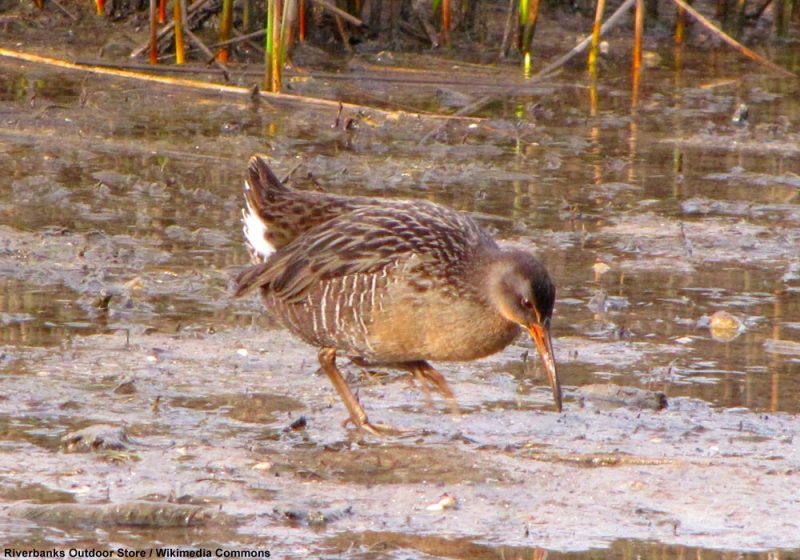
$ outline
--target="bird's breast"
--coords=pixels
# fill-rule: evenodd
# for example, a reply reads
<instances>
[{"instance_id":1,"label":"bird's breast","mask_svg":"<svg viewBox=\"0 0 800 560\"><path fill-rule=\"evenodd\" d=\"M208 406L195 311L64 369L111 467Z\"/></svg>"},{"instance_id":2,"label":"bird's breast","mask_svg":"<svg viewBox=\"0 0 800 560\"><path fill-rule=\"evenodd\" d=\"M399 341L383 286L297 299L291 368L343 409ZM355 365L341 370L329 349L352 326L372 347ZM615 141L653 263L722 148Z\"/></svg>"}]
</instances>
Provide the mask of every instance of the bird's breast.
<instances>
[{"instance_id":1,"label":"bird's breast","mask_svg":"<svg viewBox=\"0 0 800 560\"><path fill-rule=\"evenodd\" d=\"M515 339L520 327L504 318L481 302L432 290L417 293L413 290L399 290L385 299L381 313L374 315L369 326L369 345L373 350L374 357L386 361L430 360L435 361L467 361L487 356L502 350Z\"/></svg>"}]
</instances>

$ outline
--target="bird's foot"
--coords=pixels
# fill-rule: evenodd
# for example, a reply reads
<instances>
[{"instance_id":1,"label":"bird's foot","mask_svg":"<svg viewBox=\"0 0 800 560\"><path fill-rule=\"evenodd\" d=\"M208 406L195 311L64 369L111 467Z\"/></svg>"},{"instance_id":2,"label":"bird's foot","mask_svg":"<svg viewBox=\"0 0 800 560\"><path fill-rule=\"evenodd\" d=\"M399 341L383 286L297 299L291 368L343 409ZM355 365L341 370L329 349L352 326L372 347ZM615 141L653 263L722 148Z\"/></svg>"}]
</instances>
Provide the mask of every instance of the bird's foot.
<instances>
[{"instance_id":1,"label":"bird's foot","mask_svg":"<svg viewBox=\"0 0 800 560\"><path fill-rule=\"evenodd\" d=\"M460 408L454 396L447 399L450 410L450 414L457 418L461 416Z\"/></svg>"},{"instance_id":2,"label":"bird's foot","mask_svg":"<svg viewBox=\"0 0 800 560\"><path fill-rule=\"evenodd\" d=\"M356 428L377 436L391 436L407 434L413 430L393 427L385 424L377 423L371 423L368 419L358 420L351 418L347 418L342 424L345 428L348 424L352 423Z\"/></svg>"},{"instance_id":3,"label":"bird's foot","mask_svg":"<svg viewBox=\"0 0 800 560\"><path fill-rule=\"evenodd\" d=\"M431 395L432 388L439 392L446 400L450 409L450 413L455 416L460 416L460 410L453 392L442 376L436 371L431 368L429 370L421 369L415 369L409 379L410 386L416 386L415 379L419 381L423 391L427 408L433 412L435 409Z\"/></svg>"}]
</instances>

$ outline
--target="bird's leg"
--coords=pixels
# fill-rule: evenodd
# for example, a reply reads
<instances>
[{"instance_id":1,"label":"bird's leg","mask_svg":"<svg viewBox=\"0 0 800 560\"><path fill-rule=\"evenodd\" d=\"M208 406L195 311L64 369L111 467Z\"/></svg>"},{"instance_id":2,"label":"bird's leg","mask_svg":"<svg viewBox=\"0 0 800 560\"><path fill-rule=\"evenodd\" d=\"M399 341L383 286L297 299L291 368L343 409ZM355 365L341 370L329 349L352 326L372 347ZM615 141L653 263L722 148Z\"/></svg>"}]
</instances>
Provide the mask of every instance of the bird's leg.
<instances>
[{"instance_id":1,"label":"bird's leg","mask_svg":"<svg viewBox=\"0 0 800 560\"><path fill-rule=\"evenodd\" d=\"M426 396L429 406L431 406L429 384L431 382L435 385L438 390L446 399L450 406L452 414L457 415L460 413L459 408L452 390L443 376L425 360L409 362L402 364L412 372L415 378L420 381Z\"/></svg>"},{"instance_id":2,"label":"bird's leg","mask_svg":"<svg viewBox=\"0 0 800 560\"><path fill-rule=\"evenodd\" d=\"M375 371L374 367L379 366L379 364L375 364L368 361L361 357L351 356L350 359L351 363L360 368L362 372L362 378L366 377L367 380L371 383L376 383L386 376L385 373Z\"/></svg>"},{"instance_id":3,"label":"bird's leg","mask_svg":"<svg viewBox=\"0 0 800 560\"><path fill-rule=\"evenodd\" d=\"M367 416L357 397L353 394L336 365L336 349L328 347L320 349L318 356L321 367L329 378L348 410L350 416L349 420L353 422L356 427L364 430L375 435L388 435L402 433L402 431L382 424L374 424L369 421Z\"/></svg>"},{"instance_id":4,"label":"bird's leg","mask_svg":"<svg viewBox=\"0 0 800 560\"><path fill-rule=\"evenodd\" d=\"M412 375L409 379L409 384L414 387L416 387L415 380L419 382L423 391L426 403L426 407L430 410L434 410L433 402L431 397L430 382L422 373L420 369L413 368L411 371Z\"/></svg>"},{"instance_id":5,"label":"bird's leg","mask_svg":"<svg viewBox=\"0 0 800 560\"><path fill-rule=\"evenodd\" d=\"M445 397L449 404L452 414L456 415L461 414L453 392L449 385L443 376L426 361L422 360L403 362L372 362L360 357L351 358L354 364L364 368L374 366L395 368L407 371L413 375L409 378L411 386L415 386L415 380L419 381L425 394L426 403L429 408L434 408L430 394L430 384L433 383L438 391Z\"/></svg>"}]
</instances>

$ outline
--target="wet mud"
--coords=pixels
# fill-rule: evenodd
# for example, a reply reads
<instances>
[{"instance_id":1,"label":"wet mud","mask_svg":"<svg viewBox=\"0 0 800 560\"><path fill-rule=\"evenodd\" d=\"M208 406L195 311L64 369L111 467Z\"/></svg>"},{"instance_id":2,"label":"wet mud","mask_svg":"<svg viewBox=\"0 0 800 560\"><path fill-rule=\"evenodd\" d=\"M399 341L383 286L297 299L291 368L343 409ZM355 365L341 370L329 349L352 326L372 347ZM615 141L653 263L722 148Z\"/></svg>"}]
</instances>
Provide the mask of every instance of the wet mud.
<instances>
[{"instance_id":1,"label":"wet mud","mask_svg":"<svg viewBox=\"0 0 800 560\"><path fill-rule=\"evenodd\" d=\"M249 542L266 544L283 555L301 555L303 550L345 554L351 543L378 540L398 549L429 550L428 537L475 545L488 541L519 549L534 548L561 550L609 546L618 539L656 540L667 544L715 548L719 544L747 550L797 547L800 528L797 497L787 490L797 478L799 426L794 415L714 408L698 399L678 397L662 410L630 404L613 408L586 403L590 388L568 391L566 414L551 414L546 391L518 394L508 374L496 374L489 390L470 379L469 372L444 368L466 410L454 417L440 400L428 409L423 394L397 373L376 382L355 382L362 400L374 419L410 429L403 437L382 440L341 427L345 412L322 375L315 375L314 349L295 343L280 331L245 326L211 334L104 334L74 338L62 352L33 359L36 375L3 377L2 415L38 419L49 425L55 448L10 436L0 466L6 486L23 477L27 484L59 491L86 506L44 507L12 505L3 511L6 526L17 526L18 518L75 532L88 526L169 527L199 515L224 514L223 533L232 525ZM67 416L87 425L88 454L67 449L78 436L59 427ZM111 370L135 377L139 388L135 394L120 396L107 376ZM115 425L127 433L122 445L96 445L98 432L106 442ZM514 364L523 348L514 346L495 359ZM216 539L217 522L207 521L199 541ZM302 430L286 430L300 414L307 420ZM446 493L455 500L452 507L436 507ZM192 509L171 509L162 504L193 504ZM27 435L43 429L29 425Z\"/></svg>"},{"instance_id":2,"label":"wet mud","mask_svg":"<svg viewBox=\"0 0 800 560\"><path fill-rule=\"evenodd\" d=\"M281 558L586 558L600 556L657 558L794 557L800 549L800 348L800 108L797 83L766 76L726 51L673 53L662 49L661 62L645 71L639 105L632 110L627 57L609 58L594 95L582 69L569 69L520 97L492 104L478 120L448 122L368 110L341 115L322 108L282 106L0 60L0 166L7 171L0 192L0 528L5 547L262 548ZM537 252L558 283L553 345L565 386L565 413L556 414L533 346L522 338L498 355L470 364L437 364L458 396L459 415L435 396L431 407L403 373L341 362L371 419L409 430L382 440L342 425L346 411L318 366L315 351L274 326L255 299L231 300L230 280L247 261L240 230L241 186L247 158L265 152L297 187L349 194L427 198L473 214L503 242ZM497 88L514 67L469 68L444 54L415 57L414 75L459 76L442 85L369 80L374 65L408 65L408 59L361 55L358 80L315 78L297 83L298 92L407 110L448 111ZM0 38L3 47L41 42L42 28L13 25ZM730 121L741 102L751 109L747 125ZM72 43L58 44L61 56L84 56ZM105 45L108 35L85 39ZM624 51L621 34L611 48Z\"/></svg>"}]
</instances>

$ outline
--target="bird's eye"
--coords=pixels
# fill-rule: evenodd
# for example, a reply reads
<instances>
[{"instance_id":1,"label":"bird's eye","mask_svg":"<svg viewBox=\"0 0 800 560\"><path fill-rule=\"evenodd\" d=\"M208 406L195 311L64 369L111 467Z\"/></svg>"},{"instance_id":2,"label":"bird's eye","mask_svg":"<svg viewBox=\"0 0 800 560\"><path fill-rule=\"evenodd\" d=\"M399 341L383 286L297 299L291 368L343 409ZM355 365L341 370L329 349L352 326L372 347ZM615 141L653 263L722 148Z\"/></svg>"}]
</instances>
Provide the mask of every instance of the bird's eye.
<instances>
[{"instance_id":1,"label":"bird's eye","mask_svg":"<svg viewBox=\"0 0 800 560\"><path fill-rule=\"evenodd\" d=\"M522 307L528 309L532 309L533 307L532 303L529 299L525 298L522 298L520 302Z\"/></svg>"}]
</instances>

